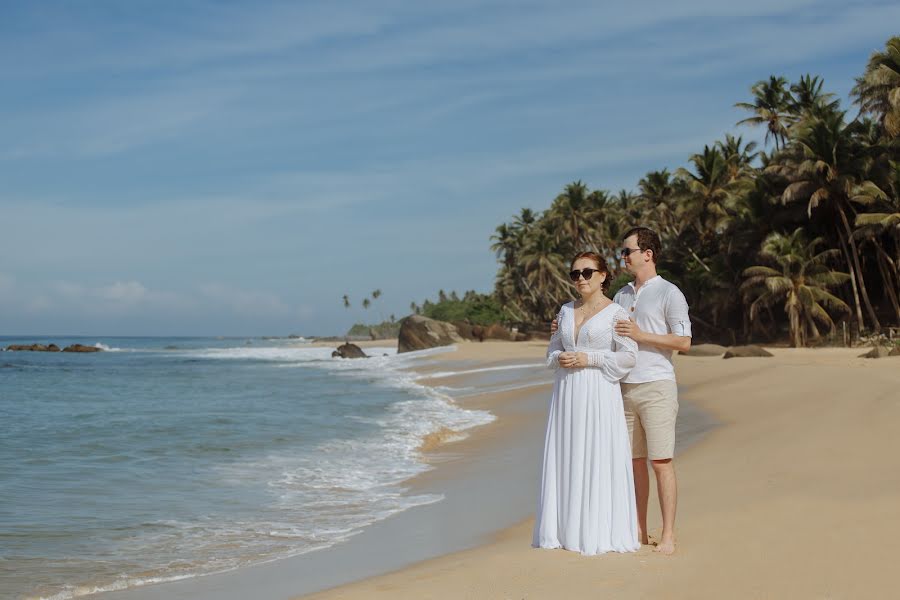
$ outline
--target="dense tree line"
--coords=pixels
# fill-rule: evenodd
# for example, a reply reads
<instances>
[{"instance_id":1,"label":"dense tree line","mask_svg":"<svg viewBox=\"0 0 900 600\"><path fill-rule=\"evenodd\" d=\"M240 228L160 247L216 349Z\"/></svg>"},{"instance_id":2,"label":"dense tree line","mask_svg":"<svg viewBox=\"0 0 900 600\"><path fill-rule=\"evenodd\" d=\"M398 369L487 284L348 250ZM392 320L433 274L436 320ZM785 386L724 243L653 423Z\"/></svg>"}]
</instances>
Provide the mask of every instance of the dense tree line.
<instances>
[{"instance_id":1,"label":"dense tree line","mask_svg":"<svg viewBox=\"0 0 900 600\"><path fill-rule=\"evenodd\" d=\"M795 346L818 341L844 321L854 332L877 334L900 321L900 37L892 37L883 50L873 54L851 93L859 112L853 119L817 76L806 75L792 83L775 75L751 87L752 101L735 104L750 114L737 124L765 127L765 148L728 134L689 157L687 169L650 171L639 181L635 192L592 190L580 181L569 183L543 213L528 209L496 228L492 246L500 263L493 294L513 320L531 324L548 321L573 292L566 276L569 258L579 250L595 250L605 257L620 287L627 279L618 256L622 232L635 225L646 225L660 232L664 248L659 261L660 272L681 286L690 303L696 337L730 343L754 339L770 341L787 336Z\"/></svg>"}]
</instances>

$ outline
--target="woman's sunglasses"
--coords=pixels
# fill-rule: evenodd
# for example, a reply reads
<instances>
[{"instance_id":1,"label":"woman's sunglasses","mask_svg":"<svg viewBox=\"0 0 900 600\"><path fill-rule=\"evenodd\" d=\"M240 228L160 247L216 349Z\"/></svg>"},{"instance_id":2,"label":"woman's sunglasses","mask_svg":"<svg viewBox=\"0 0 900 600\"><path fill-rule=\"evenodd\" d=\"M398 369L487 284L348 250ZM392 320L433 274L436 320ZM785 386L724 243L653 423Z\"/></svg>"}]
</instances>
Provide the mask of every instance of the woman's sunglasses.
<instances>
[{"instance_id":1,"label":"woman's sunglasses","mask_svg":"<svg viewBox=\"0 0 900 600\"><path fill-rule=\"evenodd\" d=\"M574 282L578 282L579 277L583 277L586 281L591 279L594 273L599 272L599 269L586 268L581 270L572 270L569 274L570 279Z\"/></svg>"}]
</instances>

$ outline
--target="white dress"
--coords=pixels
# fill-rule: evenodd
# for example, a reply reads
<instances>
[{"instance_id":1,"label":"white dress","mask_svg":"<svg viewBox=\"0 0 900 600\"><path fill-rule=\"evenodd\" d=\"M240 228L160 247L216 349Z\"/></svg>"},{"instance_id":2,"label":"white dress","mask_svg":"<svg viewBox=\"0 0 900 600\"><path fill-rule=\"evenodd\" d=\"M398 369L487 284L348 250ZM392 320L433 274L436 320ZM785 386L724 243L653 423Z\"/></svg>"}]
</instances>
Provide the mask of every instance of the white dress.
<instances>
[{"instance_id":1,"label":"white dress","mask_svg":"<svg viewBox=\"0 0 900 600\"><path fill-rule=\"evenodd\" d=\"M630 439L627 430L619 381L624 378L635 364L638 351L636 341L614 333L614 321L628 318L626 311L616 304L611 304L583 323L580 332L575 331L573 302L562 306L558 319L559 329L551 339L547 354L548 366L557 370L549 411L544 450L540 492L533 541L535 548L563 548L591 555L612 551L631 552L639 549ZM559 367L558 357L563 350L588 353L590 367L573 369Z\"/></svg>"}]
</instances>

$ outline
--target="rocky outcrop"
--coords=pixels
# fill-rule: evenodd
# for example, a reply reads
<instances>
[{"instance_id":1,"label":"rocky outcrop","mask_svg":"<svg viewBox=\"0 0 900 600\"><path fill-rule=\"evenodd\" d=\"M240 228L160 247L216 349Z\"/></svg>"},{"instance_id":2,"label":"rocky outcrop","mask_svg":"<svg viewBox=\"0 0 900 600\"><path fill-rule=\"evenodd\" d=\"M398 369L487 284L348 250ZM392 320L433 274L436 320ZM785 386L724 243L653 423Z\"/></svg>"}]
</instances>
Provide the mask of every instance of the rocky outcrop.
<instances>
[{"instance_id":1,"label":"rocky outcrop","mask_svg":"<svg viewBox=\"0 0 900 600\"><path fill-rule=\"evenodd\" d=\"M891 350L886 347L882 346L875 346L867 352L858 356L861 358L882 358L891 355Z\"/></svg>"},{"instance_id":2,"label":"rocky outcrop","mask_svg":"<svg viewBox=\"0 0 900 600\"><path fill-rule=\"evenodd\" d=\"M20 345L9 345L5 350L12 351L22 351L45 352L59 352L60 348L55 344L51 344L47 345L40 344Z\"/></svg>"},{"instance_id":3,"label":"rocky outcrop","mask_svg":"<svg viewBox=\"0 0 900 600\"><path fill-rule=\"evenodd\" d=\"M368 357L360 347L354 344L346 343L340 346L334 351L332 353L332 357L349 358L366 358Z\"/></svg>"},{"instance_id":4,"label":"rocky outcrop","mask_svg":"<svg viewBox=\"0 0 900 600\"><path fill-rule=\"evenodd\" d=\"M410 315L402 320L398 338L398 353L401 353L458 343L464 341L453 324L435 320L419 315Z\"/></svg>"},{"instance_id":5,"label":"rocky outcrop","mask_svg":"<svg viewBox=\"0 0 900 600\"><path fill-rule=\"evenodd\" d=\"M474 330L475 326L470 323L466 321L453 321L452 324L456 329L458 334L464 339L469 340L474 340L479 339L474 335Z\"/></svg>"},{"instance_id":6,"label":"rocky outcrop","mask_svg":"<svg viewBox=\"0 0 900 600\"><path fill-rule=\"evenodd\" d=\"M774 355L759 346L751 345L747 345L743 346L733 346L728 348L723 357L724 359L739 357L739 358L754 357L771 357Z\"/></svg>"},{"instance_id":7,"label":"rocky outcrop","mask_svg":"<svg viewBox=\"0 0 900 600\"><path fill-rule=\"evenodd\" d=\"M723 346L715 344L699 344L695 345L692 345L688 352L680 352L681 355L700 357L706 357L721 356L725 354L728 349Z\"/></svg>"},{"instance_id":8,"label":"rocky outcrop","mask_svg":"<svg viewBox=\"0 0 900 600\"><path fill-rule=\"evenodd\" d=\"M80 344L74 344L64 348L61 352L85 353L100 352L102 349L94 346L87 346Z\"/></svg>"},{"instance_id":9,"label":"rocky outcrop","mask_svg":"<svg viewBox=\"0 0 900 600\"><path fill-rule=\"evenodd\" d=\"M494 323L485 329L484 334L485 339L493 339L509 341L513 341L516 339L516 335L508 329L498 323Z\"/></svg>"}]
</instances>

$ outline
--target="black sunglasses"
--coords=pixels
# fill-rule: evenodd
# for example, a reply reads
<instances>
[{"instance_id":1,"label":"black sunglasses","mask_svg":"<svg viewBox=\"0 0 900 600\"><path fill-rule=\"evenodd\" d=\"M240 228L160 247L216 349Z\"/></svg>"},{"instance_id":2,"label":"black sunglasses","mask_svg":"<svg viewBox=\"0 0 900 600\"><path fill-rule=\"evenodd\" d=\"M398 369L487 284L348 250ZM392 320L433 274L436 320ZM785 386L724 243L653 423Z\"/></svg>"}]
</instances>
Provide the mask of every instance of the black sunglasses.
<instances>
[{"instance_id":1,"label":"black sunglasses","mask_svg":"<svg viewBox=\"0 0 900 600\"><path fill-rule=\"evenodd\" d=\"M622 248L620 251L620 255L623 259L624 258L628 257L631 253L637 252L641 252L645 251L639 248Z\"/></svg>"},{"instance_id":2,"label":"black sunglasses","mask_svg":"<svg viewBox=\"0 0 900 600\"><path fill-rule=\"evenodd\" d=\"M578 282L579 278L583 276L586 281L591 279L594 273L601 271L598 269L586 268L581 270L572 270L569 274L570 279L574 282Z\"/></svg>"}]
</instances>

